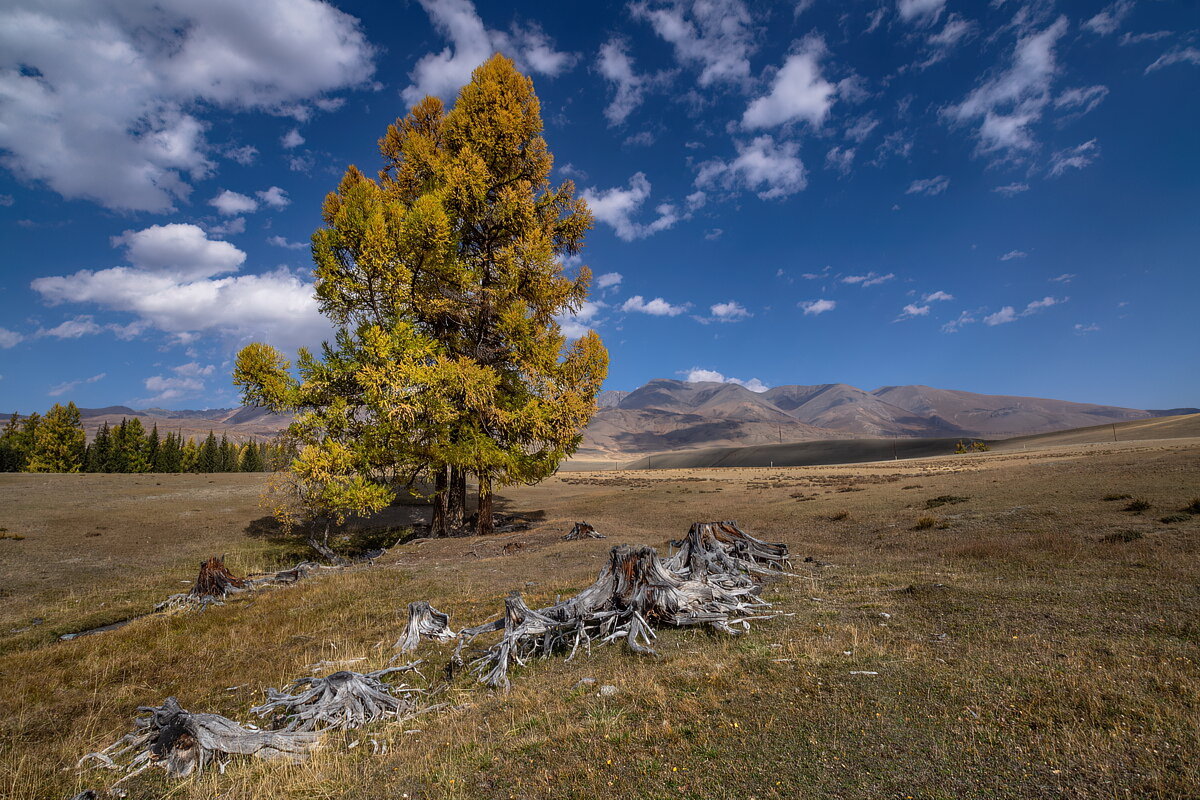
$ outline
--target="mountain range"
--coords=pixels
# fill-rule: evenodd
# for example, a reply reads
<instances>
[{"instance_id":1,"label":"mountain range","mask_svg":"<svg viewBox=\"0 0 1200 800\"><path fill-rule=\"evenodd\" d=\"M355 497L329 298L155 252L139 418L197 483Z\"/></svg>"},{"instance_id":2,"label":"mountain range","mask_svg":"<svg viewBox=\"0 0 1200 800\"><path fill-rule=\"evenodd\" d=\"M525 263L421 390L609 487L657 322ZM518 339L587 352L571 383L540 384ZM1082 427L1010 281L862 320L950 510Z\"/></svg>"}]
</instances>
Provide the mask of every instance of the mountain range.
<instances>
[{"instance_id":1,"label":"mountain range","mask_svg":"<svg viewBox=\"0 0 1200 800\"><path fill-rule=\"evenodd\" d=\"M577 457L606 459L653 452L836 439L950 437L995 439L1178 414L1197 413L1197 409L1146 410L1039 398L984 394L916 385L883 387L869 392L846 384L788 385L757 392L736 384L658 379L632 391L604 390L598 398L599 409L585 432ZM104 423L114 426L124 418L138 417L146 424L200 438L211 430L239 441L268 438L290 423L290 418L252 407L201 410L133 409L122 405L80 411L90 437Z\"/></svg>"}]
</instances>

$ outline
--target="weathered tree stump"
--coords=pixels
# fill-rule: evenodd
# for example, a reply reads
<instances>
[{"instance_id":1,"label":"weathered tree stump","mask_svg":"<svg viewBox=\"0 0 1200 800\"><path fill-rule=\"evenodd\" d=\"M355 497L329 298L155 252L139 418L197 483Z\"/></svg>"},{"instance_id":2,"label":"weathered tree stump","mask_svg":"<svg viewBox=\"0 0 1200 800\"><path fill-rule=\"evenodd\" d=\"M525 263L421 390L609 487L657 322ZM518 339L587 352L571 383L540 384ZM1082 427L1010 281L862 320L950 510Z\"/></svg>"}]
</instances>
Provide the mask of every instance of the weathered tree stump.
<instances>
[{"instance_id":1,"label":"weathered tree stump","mask_svg":"<svg viewBox=\"0 0 1200 800\"><path fill-rule=\"evenodd\" d=\"M414 697L425 691L404 685L392 686L381 680L387 675L415 670L420 661L406 665L365 673L338 671L323 678L305 677L292 683L293 694L268 688L268 702L251 709L251 713L263 716L276 712L286 732L358 728L375 721L387 718L404 719L420 713Z\"/></svg>"},{"instance_id":2,"label":"weathered tree stump","mask_svg":"<svg viewBox=\"0 0 1200 800\"><path fill-rule=\"evenodd\" d=\"M680 549L668 560L671 568L689 575L744 573L763 575L789 574L784 571L791 566L786 544L766 542L742 531L734 520L721 522L694 522L684 539L671 544Z\"/></svg>"},{"instance_id":3,"label":"weathered tree stump","mask_svg":"<svg viewBox=\"0 0 1200 800\"><path fill-rule=\"evenodd\" d=\"M135 719L135 730L104 750L86 755L78 762L77 768L94 761L96 766L127 771L119 783L152 766L162 766L171 776L181 777L200 771L215 759L225 756L245 755L267 760L303 761L319 741L320 734L301 731L272 731L248 729L220 715L190 712L182 708L174 697L170 697L159 707L139 707L138 712L149 712L149 716Z\"/></svg>"},{"instance_id":4,"label":"weathered tree stump","mask_svg":"<svg viewBox=\"0 0 1200 800\"><path fill-rule=\"evenodd\" d=\"M508 674L511 664L525 665L531 658L567 651L572 658L579 648L623 640L634 653L653 655L654 624L681 626L707 625L734 636L748 629L750 620L770 618L761 613L771 605L757 596L761 589L755 575L766 570L753 560L761 550L786 563L786 546L761 544L764 548L738 550L734 543L754 539L739 531L719 538L693 526L696 536L689 535L690 548L665 562L654 548L623 545L612 548L608 561L593 584L575 596L539 610L530 609L517 592L507 598L503 617L460 632L454 660L461 665L463 649L477 637L486 633L501 632L500 639L469 664L481 682L493 688L509 686Z\"/></svg>"},{"instance_id":5,"label":"weathered tree stump","mask_svg":"<svg viewBox=\"0 0 1200 800\"><path fill-rule=\"evenodd\" d=\"M586 522L575 522L570 532L563 537L564 540L570 541L588 538L597 539L607 538L595 530L593 526Z\"/></svg>"},{"instance_id":6,"label":"weathered tree stump","mask_svg":"<svg viewBox=\"0 0 1200 800\"><path fill-rule=\"evenodd\" d=\"M243 590L245 586L245 581L233 575L225 565L223 556L214 556L201 563L199 573L192 589L189 594L197 598L210 598L223 599L229 593Z\"/></svg>"},{"instance_id":7,"label":"weathered tree stump","mask_svg":"<svg viewBox=\"0 0 1200 800\"><path fill-rule=\"evenodd\" d=\"M416 651L422 638L445 642L453 640L457 635L449 626L449 616L435 609L426 601L413 601L408 604L408 621L404 631L394 647L402 653Z\"/></svg>"}]
</instances>

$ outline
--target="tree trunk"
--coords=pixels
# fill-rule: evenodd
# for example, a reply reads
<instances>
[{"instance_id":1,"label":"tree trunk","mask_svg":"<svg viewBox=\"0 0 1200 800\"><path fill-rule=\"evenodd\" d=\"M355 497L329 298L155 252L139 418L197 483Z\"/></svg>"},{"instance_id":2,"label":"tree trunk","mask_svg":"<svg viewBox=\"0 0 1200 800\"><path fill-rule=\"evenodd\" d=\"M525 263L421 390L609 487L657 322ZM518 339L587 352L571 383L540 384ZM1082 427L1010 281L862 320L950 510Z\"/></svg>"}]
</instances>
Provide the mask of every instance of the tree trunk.
<instances>
[{"instance_id":1,"label":"tree trunk","mask_svg":"<svg viewBox=\"0 0 1200 800\"><path fill-rule=\"evenodd\" d=\"M456 466L451 468L450 477L448 511L448 527L450 531L459 532L465 527L466 513L466 471Z\"/></svg>"},{"instance_id":2,"label":"tree trunk","mask_svg":"<svg viewBox=\"0 0 1200 800\"><path fill-rule=\"evenodd\" d=\"M330 526L326 524L322 538L318 539L313 530L310 534L307 542L321 557L336 565L345 565L350 562L338 555L329 547L328 542Z\"/></svg>"},{"instance_id":3,"label":"tree trunk","mask_svg":"<svg viewBox=\"0 0 1200 800\"><path fill-rule=\"evenodd\" d=\"M486 536L494 534L493 499L490 476L481 473L478 477L478 510L477 535Z\"/></svg>"},{"instance_id":4,"label":"tree trunk","mask_svg":"<svg viewBox=\"0 0 1200 800\"><path fill-rule=\"evenodd\" d=\"M449 536L449 466L442 466L435 473L433 507L430 535L439 538Z\"/></svg>"}]
</instances>

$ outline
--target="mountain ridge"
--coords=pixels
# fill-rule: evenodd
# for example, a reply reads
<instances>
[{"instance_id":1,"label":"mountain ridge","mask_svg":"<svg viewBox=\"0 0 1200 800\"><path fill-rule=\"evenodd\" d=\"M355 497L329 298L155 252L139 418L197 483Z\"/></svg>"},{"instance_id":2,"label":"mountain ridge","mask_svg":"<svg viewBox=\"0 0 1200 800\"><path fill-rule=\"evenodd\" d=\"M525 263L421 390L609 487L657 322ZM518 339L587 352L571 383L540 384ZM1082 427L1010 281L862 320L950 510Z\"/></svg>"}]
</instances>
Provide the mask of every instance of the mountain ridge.
<instances>
[{"instance_id":1,"label":"mountain ridge","mask_svg":"<svg viewBox=\"0 0 1200 800\"><path fill-rule=\"evenodd\" d=\"M843 383L780 385L757 393L735 383L654 379L632 391L604 390L597 397L598 410L585 432L576 457L604 457L703 448L769 445L781 443L860 438L897 439L958 437L996 439L1195 412L1194 408L1151 410L1013 395L992 395L920 385L888 385L869 391ZM105 422L112 426L135 416L144 424L201 438L211 430L238 440L271 438L292 420L255 407L194 410L140 409L117 405L79 411L89 437Z\"/></svg>"}]
</instances>

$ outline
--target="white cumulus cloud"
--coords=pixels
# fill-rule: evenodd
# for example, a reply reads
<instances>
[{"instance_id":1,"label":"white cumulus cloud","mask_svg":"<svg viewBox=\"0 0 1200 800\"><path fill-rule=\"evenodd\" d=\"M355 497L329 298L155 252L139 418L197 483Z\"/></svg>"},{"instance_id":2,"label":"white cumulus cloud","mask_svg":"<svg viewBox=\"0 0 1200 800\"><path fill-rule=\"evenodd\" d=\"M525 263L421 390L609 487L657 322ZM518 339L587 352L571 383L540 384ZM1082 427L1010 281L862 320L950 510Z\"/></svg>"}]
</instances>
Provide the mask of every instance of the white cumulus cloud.
<instances>
[{"instance_id":1,"label":"white cumulus cloud","mask_svg":"<svg viewBox=\"0 0 1200 800\"><path fill-rule=\"evenodd\" d=\"M403 99L411 106L430 94L451 101L462 86L470 81L472 71L498 51L514 60L523 72L553 77L572 67L577 56L556 50L552 42L538 26L513 26L509 32L487 29L471 0L419 0L434 27L451 44L439 52L426 54L420 58L410 74L411 84L402 91Z\"/></svg>"},{"instance_id":2,"label":"white cumulus cloud","mask_svg":"<svg viewBox=\"0 0 1200 800\"><path fill-rule=\"evenodd\" d=\"M129 265L97 270L81 270L73 274L38 278L30 285L49 305L70 303L94 305L109 310L134 314L134 322L172 335L176 341L185 342L205 334L215 334L238 342L258 337L285 348L315 344L328 335L328 323L319 313L311 285L282 268L262 274L228 275L241 269L246 254L230 243L206 239L204 231L193 225L173 224L128 232L113 239L113 246L124 246Z\"/></svg>"},{"instance_id":3,"label":"white cumulus cloud","mask_svg":"<svg viewBox=\"0 0 1200 800\"><path fill-rule=\"evenodd\" d=\"M757 378L746 380L726 376L719 372L700 368L693 368L678 374L684 375L685 382L692 383L711 382L736 384L756 393L766 392L770 387Z\"/></svg>"},{"instance_id":4,"label":"white cumulus cloud","mask_svg":"<svg viewBox=\"0 0 1200 800\"><path fill-rule=\"evenodd\" d=\"M660 203L654 210L657 216L650 222L640 222L633 220L651 195L652 185L644 173L638 172L631 176L628 187L614 187L607 189L588 188L582 194L596 220L611 226L619 238L625 241L634 241L668 229L690 216L690 210L681 210L673 203ZM703 197L692 199L689 205L693 207L703 203Z\"/></svg>"},{"instance_id":5,"label":"white cumulus cloud","mask_svg":"<svg viewBox=\"0 0 1200 800\"><path fill-rule=\"evenodd\" d=\"M1067 17L1061 17L1043 30L1024 35L1016 43L1009 66L973 90L961 103L945 110L950 119L959 122L978 121L979 151L985 153L1000 152L1011 156L1036 147L1030 127L1040 120L1051 98L1051 86L1060 69L1055 59L1055 46L1068 28Z\"/></svg>"},{"instance_id":6,"label":"white cumulus cloud","mask_svg":"<svg viewBox=\"0 0 1200 800\"><path fill-rule=\"evenodd\" d=\"M803 301L797 305L803 310L804 315L818 315L833 310L837 305L836 301L824 299Z\"/></svg>"},{"instance_id":7,"label":"white cumulus cloud","mask_svg":"<svg viewBox=\"0 0 1200 800\"><path fill-rule=\"evenodd\" d=\"M114 210L169 212L192 192L190 182L208 176L215 168L205 122L197 116L198 108L304 115L307 103L327 93L359 85L372 75L374 54L355 18L320 0L204 0L127 0L120 3L51 0L34 4L6 4L0 11L0 97L4 98L4 124L0 126L0 163L24 180L42 182L66 198L88 198Z\"/></svg>"},{"instance_id":8,"label":"white cumulus cloud","mask_svg":"<svg viewBox=\"0 0 1200 800\"><path fill-rule=\"evenodd\" d=\"M762 199L777 199L789 196L805 189L807 185L806 169L798 155L799 145L795 141L776 142L772 136L764 134L747 143L735 143L738 155L730 161L715 159L703 163L698 168L695 184L700 189L722 189L732 192L744 190L754 191Z\"/></svg>"},{"instance_id":9,"label":"white cumulus cloud","mask_svg":"<svg viewBox=\"0 0 1200 800\"><path fill-rule=\"evenodd\" d=\"M634 295L626 300L620 307L620 311L643 313L654 316L665 316L672 317L677 316L685 312L691 304L676 305L669 303L659 296L647 302L642 295Z\"/></svg>"},{"instance_id":10,"label":"white cumulus cloud","mask_svg":"<svg viewBox=\"0 0 1200 800\"><path fill-rule=\"evenodd\" d=\"M209 205L213 206L223 215L232 216L240 214L256 212L258 205L257 201L251 197L229 190L224 190L209 201Z\"/></svg>"},{"instance_id":11,"label":"white cumulus cloud","mask_svg":"<svg viewBox=\"0 0 1200 800\"><path fill-rule=\"evenodd\" d=\"M820 61L827 51L824 41L819 37L811 35L803 40L796 51L790 55L775 75L770 91L765 95L754 99L743 114L742 125L748 129L770 128L794 121L806 121L815 128L820 127L828 116L834 100L835 86L822 77Z\"/></svg>"},{"instance_id":12,"label":"white cumulus cloud","mask_svg":"<svg viewBox=\"0 0 1200 800\"><path fill-rule=\"evenodd\" d=\"M676 59L681 65L701 70L697 81L702 88L722 83L738 85L746 85L750 74L749 56L757 49L755 32L749 11L741 0L668 0L664 2L635 2L629 7L633 18L647 22L659 37L673 46Z\"/></svg>"}]
</instances>

